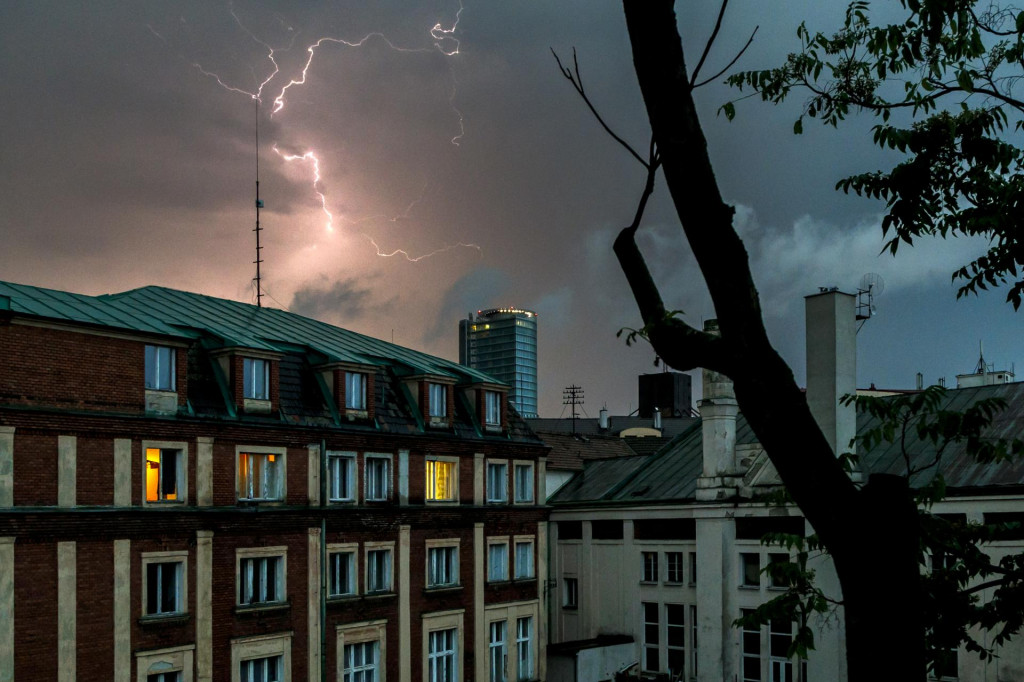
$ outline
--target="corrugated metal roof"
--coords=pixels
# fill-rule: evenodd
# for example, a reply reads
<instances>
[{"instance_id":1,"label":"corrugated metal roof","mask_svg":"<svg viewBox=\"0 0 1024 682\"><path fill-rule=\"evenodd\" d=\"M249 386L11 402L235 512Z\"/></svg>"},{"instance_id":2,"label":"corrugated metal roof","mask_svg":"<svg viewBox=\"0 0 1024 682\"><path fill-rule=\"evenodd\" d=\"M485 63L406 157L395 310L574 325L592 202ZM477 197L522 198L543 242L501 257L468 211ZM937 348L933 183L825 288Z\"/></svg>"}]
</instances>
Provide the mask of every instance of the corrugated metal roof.
<instances>
[{"instance_id":1,"label":"corrugated metal roof","mask_svg":"<svg viewBox=\"0 0 1024 682\"><path fill-rule=\"evenodd\" d=\"M5 299L5 308L16 314L52 320L101 326L122 330L192 339L203 333L221 339L224 346L279 351L284 347L304 346L326 357L328 361L340 361L372 365L396 365L397 373L406 375L429 374L450 377L460 381L498 383L493 377L469 367L285 311L161 287L150 286L110 295L90 296L0 281L0 295Z\"/></svg>"},{"instance_id":2,"label":"corrugated metal roof","mask_svg":"<svg viewBox=\"0 0 1024 682\"><path fill-rule=\"evenodd\" d=\"M551 500L552 504L569 504L586 502L689 501L695 499L697 478L702 474L702 430L697 419L690 429L675 438L657 453L647 457L620 458L620 465L613 460L585 462L583 471L559 490ZM938 466L949 488L974 490L982 488L999 493L999 487L1024 486L1024 460L984 464L977 461L967 453L965 443L950 443L944 450ZM984 435L992 439L1024 438L1024 382L1010 384L949 390L940 409L962 411L982 399L996 397L1006 400L1006 408L998 413ZM900 444L883 443L869 451L859 453L862 470L867 473L906 474L907 466ZM921 468L935 460L935 449L931 444L918 439L912 427L906 446L912 468ZM754 444L758 439L741 413L737 418L736 445ZM862 412L858 417L858 433L862 434L878 423ZM924 485L935 473L932 468L913 476L912 486ZM610 480L615 476L621 476L618 482ZM630 466L639 460L640 466Z\"/></svg>"}]
</instances>

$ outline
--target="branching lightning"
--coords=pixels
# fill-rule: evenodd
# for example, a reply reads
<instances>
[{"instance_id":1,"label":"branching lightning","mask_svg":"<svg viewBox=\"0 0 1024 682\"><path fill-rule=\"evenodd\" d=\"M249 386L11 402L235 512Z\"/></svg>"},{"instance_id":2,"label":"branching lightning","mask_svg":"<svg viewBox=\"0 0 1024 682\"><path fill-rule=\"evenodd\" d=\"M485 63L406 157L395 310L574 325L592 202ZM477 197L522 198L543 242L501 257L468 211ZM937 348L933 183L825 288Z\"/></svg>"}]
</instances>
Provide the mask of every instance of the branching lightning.
<instances>
[{"instance_id":1,"label":"branching lightning","mask_svg":"<svg viewBox=\"0 0 1024 682\"><path fill-rule=\"evenodd\" d=\"M318 38L306 47L307 56L304 64L295 77L289 78L272 101L271 118L284 110L289 89L306 84L309 71L313 64L318 49L328 43L359 49L373 39L380 39L393 51L407 53L426 53L436 50L446 57L459 55L460 43L455 36L464 6L460 0L452 25L446 28L439 21L428 31L434 42L433 48L426 47L410 48L397 45L381 32L371 32L356 41L327 36ZM288 52L294 45L298 32L292 35L290 44L285 48L275 48L255 35L241 20L229 2L229 12L236 25L252 40L266 50L265 58L270 64L269 73L261 79L254 74L255 87L251 90L229 83L217 73L207 69L198 62L185 60L202 75L213 80L224 90L248 96L262 104L264 100L264 91L281 73L281 67L277 59L277 52ZM275 144L272 149L285 162L305 162L311 166L313 191L317 196L326 219L325 230L333 233L335 218L330 209L320 166L320 159L315 150L310 149L302 154L283 153ZM411 263L457 248L470 248L483 252L478 244L458 242L419 256L412 256L404 249L383 252L374 239L364 233L365 238L372 244L378 256L390 258L401 255ZM372 220L383 219L393 222L408 218L411 211L422 199L426 189L426 184L421 195L407 206L404 212L397 216L375 215L357 219L337 217L350 226ZM452 86L448 96L449 105L457 118L459 132L450 140L456 147L465 133L463 115L455 105L457 82L451 72ZM167 45L167 40L151 26L147 26L151 33Z\"/></svg>"}]
</instances>

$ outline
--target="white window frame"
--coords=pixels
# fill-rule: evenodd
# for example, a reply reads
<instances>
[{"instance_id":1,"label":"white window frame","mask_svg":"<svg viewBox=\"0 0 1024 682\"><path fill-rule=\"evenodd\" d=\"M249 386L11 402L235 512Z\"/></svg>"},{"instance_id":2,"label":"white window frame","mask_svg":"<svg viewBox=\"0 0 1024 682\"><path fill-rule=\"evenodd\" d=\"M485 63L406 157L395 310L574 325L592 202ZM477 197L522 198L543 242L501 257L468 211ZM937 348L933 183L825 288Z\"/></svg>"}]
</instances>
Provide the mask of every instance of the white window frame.
<instances>
[{"instance_id":1,"label":"white window frame","mask_svg":"<svg viewBox=\"0 0 1024 682\"><path fill-rule=\"evenodd\" d=\"M761 557L760 552L740 552L739 559L740 580L739 587L745 589L759 589L761 585L760 575L761 567ZM748 565L752 560L757 562L756 579L748 574Z\"/></svg>"},{"instance_id":2,"label":"white window frame","mask_svg":"<svg viewBox=\"0 0 1024 682\"><path fill-rule=\"evenodd\" d=\"M383 663L388 660L386 645L386 619L336 625L336 634L336 680L352 679L346 677L346 666L348 662L344 652L347 646L362 644L373 642L377 644L377 662L374 670L375 674L373 678L375 682L386 682L387 666ZM371 667L364 664L362 670L367 670Z\"/></svg>"},{"instance_id":3,"label":"white window frame","mask_svg":"<svg viewBox=\"0 0 1024 682\"><path fill-rule=\"evenodd\" d=\"M457 504L459 500L459 457L428 455L425 460L424 473L425 487L424 498L427 503L434 504L440 503ZM450 495L446 497L437 497L436 470L437 463L451 468L450 483Z\"/></svg>"},{"instance_id":4,"label":"white window frame","mask_svg":"<svg viewBox=\"0 0 1024 682\"><path fill-rule=\"evenodd\" d=\"M327 558L325 570L325 582L329 599L338 599L351 597L359 595L358 564L358 543L331 543L327 545ZM333 557L337 555L348 555L350 564L349 578L351 590L346 592L337 592L332 590L334 577L334 562Z\"/></svg>"},{"instance_id":5,"label":"white window frame","mask_svg":"<svg viewBox=\"0 0 1024 682\"><path fill-rule=\"evenodd\" d=\"M428 589L439 589L456 587L460 586L460 577L459 564L460 560L459 539L438 539L426 541L426 550L425 583ZM447 581L441 580L447 577Z\"/></svg>"},{"instance_id":6,"label":"white window frame","mask_svg":"<svg viewBox=\"0 0 1024 682\"><path fill-rule=\"evenodd\" d=\"M188 613L188 550L179 550L177 551L147 552L141 555L142 572L141 609L144 618L162 618L175 617ZM148 607L149 585L149 566L154 564L167 566L176 565L175 571L176 575L175 581L177 594L176 598L177 606L176 610L150 613Z\"/></svg>"},{"instance_id":7,"label":"white window frame","mask_svg":"<svg viewBox=\"0 0 1024 682\"><path fill-rule=\"evenodd\" d=\"M769 552L767 556L768 563L766 564L767 588L775 590L785 590L788 586L784 583L776 583L774 573L770 568L772 564L777 562L782 563L788 563L791 558L788 553L780 552Z\"/></svg>"},{"instance_id":8,"label":"white window frame","mask_svg":"<svg viewBox=\"0 0 1024 682\"><path fill-rule=\"evenodd\" d=\"M579 601L579 581L578 576L563 576L563 581L562 585L563 593L562 604L563 608L572 609L577 609Z\"/></svg>"},{"instance_id":9,"label":"white window frame","mask_svg":"<svg viewBox=\"0 0 1024 682\"><path fill-rule=\"evenodd\" d=\"M427 413L431 421L440 420L446 420L448 416L447 403L448 391L450 387L445 383L433 382L427 381L427 392L428 408Z\"/></svg>"},{"instance_id":10,"label":"white window frame","mask_svg":"<svg viewBox=\"0 0 1024 682\"><path fill-rule=\"evenodd\" d=\"M508 621L504 619L497 619L488 622L488 682L507 682L507 655L508 633ZM501 634L500 639L496 638L495 634Z\"/></svg>"},{"instance_id":11,"label":"white window frame","mask_svg":"<svg viewBox=\"0 0 1024 682\"><path fill-rule=\"evenodd\" d=\"M237 500L242 501L271 502L283 502L287 495L287 448L281 447L249 446L237 445L235 456L235 475ZM269 457L274 456L274 466L276 470L276 491L270 490L256 490L249 474L242 480L242 455L253 456L263 456L268 458L264 465L269 463ZM264 475L264 481L260 482L261 489L267 482ZM260 496L265 493L270 493L274 496Z\"/></svg>"},{"instance_id":12,"label":"white window frame","mask_svg":"<svg viewBox=\"0 0 1024 682\"><path fill-rule=\"evenodd\" d=\"M281 546L250 548L236 548L236 565L235 569L236 585L236 596L235 601L236 607L245 609L273 608L287 603L287 546ZM243 602L244 591L255 592L257 584L251 585L245 590L247 575L243 575L243 567L248 560L256 561L263 560L267 561L276 560L276 583L275 587L277 599L273 600ZM254 564L254 568L260 564Z\"/></svg>"},{"instance_id":13,"label":"white window frame","mask_svg":"<svg viewBox=\"0 0 1024 682\"><path fill-rule=\"evenodd\" d=\"M695 586L697 582L697 568L698 560L696 551L688 552L689 562L688 583L690 585Z\"/></svg>"},{"instance_id":14,"label":"white window frame","mask_svg":"<svg viewBox=\"0 0 1024 682\"><path fill-rule=\"evenodd\" d=\"M167 346L152 344L145 345L144 382L146 390L176 392L176 348Z\"/></svg>"},{"instance_id":15,"label":"white window frame","mask_svg":"<svg viewBox=\"0 0 1024 682\"><path fill-rule=\"evenodd\" d=\"M508 582L510 573L509 564L509 536L491 537L487 538L487 582L495 583L498 582ZM500 576L496 576L493 571L494 565L492 561L492 546L502 546L504 550L503 572Z\"/></svg>"},{"instance_id":16,"label":"white window frame","mask_svg":"<svg viewBox=\"0 0 1024 682\"><path fill-rule=\"evenodd\" d=\"M142 465L142 500L143 506L175 505L186 504L188 500L188 443L184 441L165 441L143 440L141 445ZM147 452L152 449L161 450L161 467L164 450L177 450L176 477L177 499L173 500L160 499L148 500L147 478L148 468ZM159 495L160 482L157 486Z\"/></svg>"},{"instance_id":17,"label":"white window frame","mask_svg":"<svg viewBox=\"0 0 1024 682\"><path fill-rule=\"evenodd\" d=\"M681 551L665 551L665 565L666 569L665 576L665 581L667 584L680 585L684 583L684 567L685 553Z\"/></svg>"},{"instance_id":18,"label":"white window frame","mask_svg":"<svg viewBox=\"0 0 1024 682\"><path fill-rule=\"evenodd\" d=\"M666 603L664 607L665 633L666 667L670 672L674 672L679 678L684 677L687 667L687 648L686 643L689 632L686 621L687 615L687 605L675 603ZM671 664L673 652L681 652L682 662L680 669L673 670ZM678 635L682 644L677 646L672 644L673 629L679 629ZM670 612L676 609L681 616L681 621L674 623L670 618Z\"/></svg>"},{"instance_id":19,"label":"white window frame","mask_svg":"<svg viewBox=\"0 0 1024 682\"><path fill-rule=\"evenodd\" d=\"M498 428L502 427L502 412L501 408L502 400L502 395L500 391L484 390L484 413L485 411L484 421L485 427Z\"/></svg>"},{"instance_id":20,"label":"white window frame","mask_svg":"<svg viewBox=\"0 0 1024 682\"><path fill-rule=\"evenodd\" d=\"M178 674L181 682L193 682L194 656L195 644L171 647L135 653L136 671L135 682L147 682L150 675L159 675Z\"/></svg>"},{"instance_id":21,"label":"white window frame","mask_svg":"<svg viewBox=\"0 0 1024 682\"><path fill-rule=\"evenodd\" d=\"M394 577L395 555L395 542L369 542L364 544L364 595L389 594L395 592ZM384 569L386 580L386 586L382 589L378 587L378 581L371 581L371 573L376 574L377 567L371 564L371 553L387 552L387 560Z\"/></svg>"},{"instance_id":22,"label":"white window frame","mask_svg":"<svg viewBox=\"0 0 1024 682\"><path fill-rule=\"evenodd\" d=\"M507 504L508 500L508 460L495 459L491 460L486 461L485 471L486 473L486 500L489 503L500 504ZM496 471L501 469L500 478L500 485L496 485L497 481L497 475L492 475L492 471Z\"/></svg>"},{"instance_id":23,"label":"white window frame","mask_svg":"<svg viewBox=\"0 0 1024 682\"><path fill-rule=\"evenodd\" d=\"M649 672L657 672L661 670L661 610L659 602L641 602L641 623L642 641L640 666L642 671ZM649 666L649 656L652 651L656 657L657 663L653 668ZM648 620L648 606L654 606L655 620ZM656 638L653 642L649 637L649 629L652 624L655 628Z\"/></svg>"},{"instance_id":24,"label":"white window frame","mask_svg":"<svg viewBox=\"0 0 1024 682\"><path fill-rule=\"evenodd\" d=\"M243 356L243 399L270 401L270 371L271 361L267 359L248 356ZM263 387L261 392L257 380L257 376L262 373Z\"/></svg>"},{"instance_id":25,"label":"white window frame","mask_svg":"<svg viewBox=\"0 0 1024 682\"><path fill-rule=\"evenodd\" d=\"M534 461L513 460L513 476L514 498L514 504L533 504L535 500L535 490L536 486ZM529 472L528 480L529 482L524 491L524 486L521 485L519 472L521 468L528 468Z\"/></svg>"},{"instance_id":26,"label":"white window frame","mask_svg":"<svg viewBox=\"0 0 1024 682\"><path fill-rule=\"evenodd\" d=\"M235 638L231 640L231 682L249 682L241 677L241 662L280 656L281 682L291 682L291 645L292 633L276 633L272 634Z\"/></svg>"},{"instance_id":27,"label":"white window frame","mask_svg":"<svg viewBox=\"0 0 1024 682\"><path fill-rule=\"evenodd\" d=\"M328 450L327 455L328 498L332 502L354 502L356 497L357 481L356 453L351 451L332 451ZM347 485L345 490L336 490L336 483L338 478L336 469L343 469L347 471Z\"/></svg>"},{"instance_id":28,"label":"white window frame","mask_svg":"<svg viewBox=\"0 0 1024 682\"><path fill-rule=\"evenodd\" d=\"M387 501L391 499L392 491L392 456L389 454L377 453L366 453L364 456L364 502L376 502ZM370 472L371 460L379 461L383 460L385 469L384 478L384 495L371 497L370 492L371 476ZM374 477L373 482L377 481Z\"/></svg>"},{"instance_id":29,"label":"white window frame","mask_svg":"<svg viewBox=\"0 0 1024 682\"><path fill-rule=\"evenodd\" d=\"M656 551L641 551L642 570L641 583L657 583L659 576L659 553Z\"/></svg>"},{"instance_id":30,"label":"white window frame","mask_svg":"<svg viewBox=\"0 0 1024 682\"><path fill-rule=\"evenodd\" d=\"M764 679L762 667L762 654L764 647L762 640L762 633L763 627L758 626L756 629L752 629L747 625L742 625L740 635L740 660L739 679L745 682L753 682L755 678L747 677L745 673L746 666L745 663L749 658L757 661L758 677L755 679L759 682ZM757 650L753 651L748 647L748 643L756 642ZM745 615L753 609L741 609L741 616Z\"/></svg>"},{"instance_id":31,"label":"white window frame","mask_svg":"<svg viewBox=\"0 0 1024 682\"><path fill-rule=\"evenodd\" d=\"M456 682L461 682L464 678L464 609L423 615L422 638L423 664L422 681L427 682L443 682L446 678ZM430 646L436 642L431 635L446 631L454 631L453 648L437 651ZM448 662L452 673L444 678L434 674L443 670Z\"/></svg>"},{"instance_id":32,"label":"white window frame","mask_svg":"<svg viewBox=\"0 0 1024 682\"><path fill-rule=\"evenodd\" d=\"M367 396L368 386L368 375L366 372L354 371L345 371L345 411L367 412L368 408Z\"/></svg>"},{"instance_id":33,"label":"white window frame","mask_svg":"<svg viewBox=\"0 0 1024 682\"><path fill-rule=\"evenodd\" d=\"M535 652L535 628L533 616L524 616L516 618L517 671L516 679L520 682L524 682L535 678L536 659Z\"/></svg>"},{"instance_id":34,"label":"white window frame","mask_svg":"<svg viewBox=\"0 0 1024 682\"><path fill-rule=\"evenodd\" d=\"M536 557L535 536L530 535L526 536L514 536L513 580L531 580L536 579ZM519 546L529 546L529 560L526 567L529 573L520 572L521 567L519 556Z\"/></svg>"}]
</instances>

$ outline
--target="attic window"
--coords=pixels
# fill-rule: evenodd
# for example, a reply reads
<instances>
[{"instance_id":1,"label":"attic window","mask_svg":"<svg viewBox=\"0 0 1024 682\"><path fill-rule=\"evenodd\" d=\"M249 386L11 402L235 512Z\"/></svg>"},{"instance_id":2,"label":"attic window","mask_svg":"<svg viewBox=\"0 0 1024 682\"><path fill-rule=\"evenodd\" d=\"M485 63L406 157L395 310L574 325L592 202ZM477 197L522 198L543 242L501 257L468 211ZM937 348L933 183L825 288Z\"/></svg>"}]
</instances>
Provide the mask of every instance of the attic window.
<instances>
[{"instance_id":1,"label":"attic window","mask_svg":"<svg viewBox=\"0 0 1024 682\"><path fill-rule=\"evenodd\" d=\"M367 410L367 374L359 372L346 372L345 383L345 406L347 410Z\"/></svg>"},{"instance_id":2,"label":"attic window","mask_svg":"<svg viewBox=\"0 0 1024 682\"><path fill-rule=\"evenodd\" d=\"M164 346L145 345L145 385L146 389L154 390L175 391L175 356L174 349Z\"/></svg>"},{"instance_id":3,"label":"attic window","mask_svg":"<svg viewBox=\"0 0 1024 682\"><path fill-rule=\"evenodd\" d=\"M501 426L501 394L496 391L485 391L485 425L490 426Z\"/></svg>"},{"instance_id":4,"label":"attic window","mask_svg":"<svg viewBox=\"0 0 1024 682\"><path fill-rule=\"evenodd\" d=\"M248 399L261 400L269 400L269 362L263 359L253 358L243 358L243 365L244 378L243 383L243 396Z\"/></svg>"},{"instance_id":5,"label":"attic window","mask_svg":"<svg viewBox=\"0 0 1024 682\"><path fill-rule=\"evenodd\" d=\"M447 385L436 383L428 383L429 415L432 418L443 418L447 416Z\"/></svg>"}]
</instances>

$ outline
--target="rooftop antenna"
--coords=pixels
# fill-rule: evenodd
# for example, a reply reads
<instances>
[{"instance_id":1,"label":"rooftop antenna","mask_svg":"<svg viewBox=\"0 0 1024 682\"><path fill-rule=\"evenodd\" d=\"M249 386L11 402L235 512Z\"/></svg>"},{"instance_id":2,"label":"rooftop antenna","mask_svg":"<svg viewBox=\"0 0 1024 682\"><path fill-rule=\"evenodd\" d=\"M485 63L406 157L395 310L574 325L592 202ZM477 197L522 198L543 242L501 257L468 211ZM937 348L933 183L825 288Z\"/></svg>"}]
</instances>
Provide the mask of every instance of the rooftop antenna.
<instances>
[{"instance_id":1,"label":"rooftop antenna","mask_svg":"<svg viewBox=\"0 0 1024 682\"><path fill-rule=\"evenodd\" d=\"M862 276L858 289L856 308L856 319L859 323L857 329L857 333L862 328L865 322L877 313L877 309L874 303L874 297L881 294L884 290L885 286L884 279L878 273L868 273Z\"/></svg>"},{"instance_id":2,"label":"rooftop antenna","mask_svg":"<svg viewBox=\"0 0 1024 682\"><path fill-rule=\"evenodd\" d=\"M261 257L261 251L260 234L261 230L260 221L260 211L264 206L263 202L260 198L259 187L259 109L260 99L254 96L256 120L256 134L255 138L256 146L255 150L256 192L255 206L256 212L256 218L254 231L256 236L256 258L254 262L256 266L256 274L255 278L256 290L256 302L258 307L262 307L261 269L260 266L263 261Z\"/></svg>"},{"instance_id":3,"label":"rooftop antenna","mask_svg":"<svg viewBox=\"0 0 1024 682\"><path fill-rule=\"evenodd\" d=\"M571 405L572 413L572 434L576 436L576 420L577 418L576 405L582 405L584 401L583 388L576 385L571 385L563 390L563 405Z\"/></svg>"}]
</instances>

